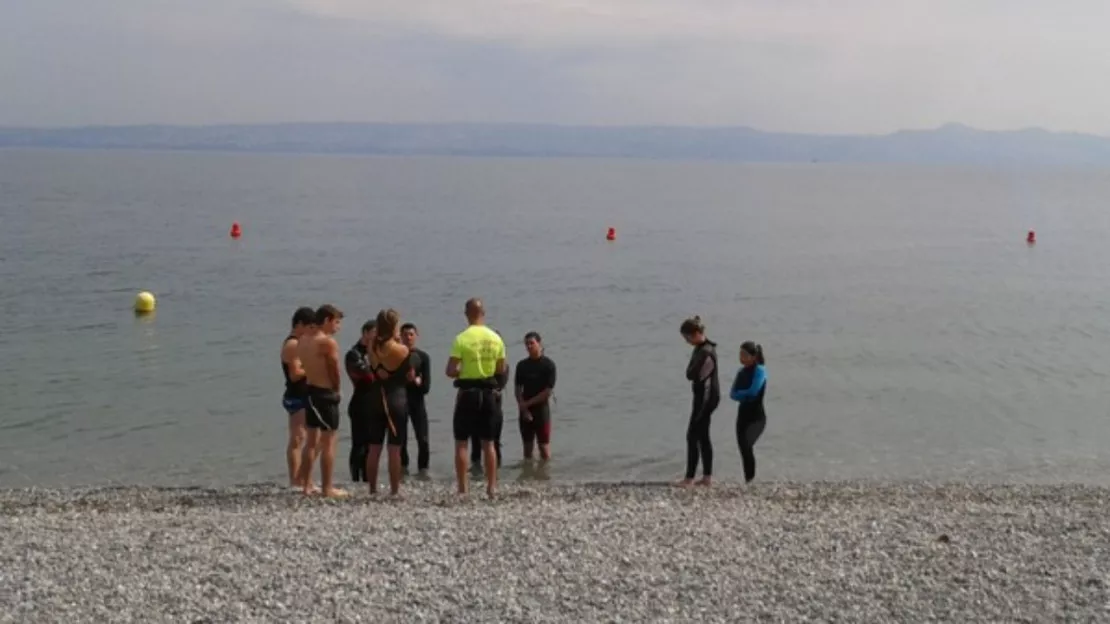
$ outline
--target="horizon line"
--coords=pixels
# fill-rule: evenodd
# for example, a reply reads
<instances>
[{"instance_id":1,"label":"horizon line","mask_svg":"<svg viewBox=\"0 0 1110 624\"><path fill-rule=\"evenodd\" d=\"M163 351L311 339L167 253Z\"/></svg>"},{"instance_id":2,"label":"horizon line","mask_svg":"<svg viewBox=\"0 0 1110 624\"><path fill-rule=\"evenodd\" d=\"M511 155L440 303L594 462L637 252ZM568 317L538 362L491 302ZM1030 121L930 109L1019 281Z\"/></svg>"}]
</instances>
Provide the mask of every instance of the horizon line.
<instances>
[{"instance_id":1,"label":"horizon line","mask_svg":"<svg viewBox=\"0 0 1110 624\"><path fill-rule=\"evenodd\" d=\"M165 123L161 122L139 123L39 126L0 125L0 131L33 131L46 132L88 130L118 130L144 128L173 128L184 129L310 126L379 126L470 127L530 127L605 130L615 129L638 130L658 129L708 131L750 131L769 135L837 137L886 137L906 133L919 133L938 132L946 129L970 131L986 134L1010 134L1036 132L1051 134L1110 138L1110 136L1091 132L1051 130L1040 126L1035 126L998 130L986 130L960 122L948 122L932 127L912 127L883 132L831 133L764 130L753 126L743 125L630 124L591 124L548 122L481 122L447 121L281 121L277 122Z\"/></svg>"}]
</instances>

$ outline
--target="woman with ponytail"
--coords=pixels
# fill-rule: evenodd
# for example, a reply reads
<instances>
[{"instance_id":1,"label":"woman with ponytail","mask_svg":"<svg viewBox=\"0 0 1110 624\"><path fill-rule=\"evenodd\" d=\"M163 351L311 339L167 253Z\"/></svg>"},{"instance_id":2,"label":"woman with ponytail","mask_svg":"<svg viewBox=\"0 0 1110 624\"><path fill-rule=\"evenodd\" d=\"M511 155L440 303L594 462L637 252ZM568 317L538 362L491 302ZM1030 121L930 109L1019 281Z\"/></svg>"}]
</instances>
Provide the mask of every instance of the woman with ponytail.
<instances>
[{"instance_id":1,"label":"woman with ponytail","mask_svg":"<svg viewBox=\"0 0 1110 624\"><path fill-rule=\"evenodd\" d=\"M736 434L740 452L742 456L746 483L754 480L756 468L753 447L766 426L766 417L764 409L764 398L767 378L762 346L748 340L741 345L739 358L742 366L738 372L730 392L730 399L739 402L736 425Z\"/></svg>"},{"instance_id":2,"label":"woman with ponytail","mask_svg":"<svg viewBox=\"0 0 1110 624\"><path fill-rule=\"evenodd\" d=\"M398 495L401 479L401 448L405 446L407 435L407 385L415 376L411 365L410 351L400 340L401 319L398 311L391 309L382 309L375 320L375 334L368 348L368 359L374 378L372 395L368 401L368 447L366 475L371 495L376 493L378 469L383 442L388 444L387 459L391 495Z\"/></svg>"},{"instance_id":3,"label":"woman with ponytail","mask_svg":"<svg viewBox=\"0 0 1110 624\"><path fill-rule=\"evenodd\" d=\"M693 485L700 454L703 476L699 485L710 485L712 476L713 450L710 438L710 418L720 401L720 387L715 344L706 337L704 323L696 316L683 322L680 328L681 335L694 349L686 370L686 378L690 381L693 396L691 414L686 437L687 445L687 467L685 477L680 484L684 486Z\"/></svg>"}]
</instances>

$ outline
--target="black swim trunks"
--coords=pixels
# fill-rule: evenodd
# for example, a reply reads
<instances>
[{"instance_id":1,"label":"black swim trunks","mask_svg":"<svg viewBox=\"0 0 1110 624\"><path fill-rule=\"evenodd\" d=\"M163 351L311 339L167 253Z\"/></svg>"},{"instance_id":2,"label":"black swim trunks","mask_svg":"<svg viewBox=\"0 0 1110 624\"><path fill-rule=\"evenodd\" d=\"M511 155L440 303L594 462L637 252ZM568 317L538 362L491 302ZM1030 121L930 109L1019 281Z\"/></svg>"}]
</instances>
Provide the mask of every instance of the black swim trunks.
<instances>
[{"instance_id":1,"label":"black swim trunks","mask_svg":"<svg viewBox=\"0 0 1110 624\"><path fill-rule=\"evenodd\" d=\"M480 441L494 441L498 439L502 423L502 415L495 386L489 385L459 383L459 389L455 406L453 422L454 435L456 442L465 442L476 436Z\"/></svg>"},{"instance_id":2,"label":"black swim trunks","mask_svg":"<svg viewBox=\"0 0 1110 624\"><path fill-rule=\"evenodd\" d=\"M305 420L307 428L334 431L338 429L340 421L340 395L332 390L309 385L307 389L307 404Z\"/></svg>"}]
</instances>

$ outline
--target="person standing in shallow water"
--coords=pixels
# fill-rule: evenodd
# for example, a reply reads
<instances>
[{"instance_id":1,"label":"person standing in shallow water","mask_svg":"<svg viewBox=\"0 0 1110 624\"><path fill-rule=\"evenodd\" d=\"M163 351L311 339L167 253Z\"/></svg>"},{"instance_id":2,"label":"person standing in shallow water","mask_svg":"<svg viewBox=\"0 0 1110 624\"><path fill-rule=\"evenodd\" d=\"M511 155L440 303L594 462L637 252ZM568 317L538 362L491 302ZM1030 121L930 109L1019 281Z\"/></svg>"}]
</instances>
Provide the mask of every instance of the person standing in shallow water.
<instances>
[{"instance_id":1,"label":"person standing in shallow water","mask_svg":"<svg viewBox=\"0 0 1110 624\"><path fill-rule=\"evenodd\" d=\"M541 336L533 330L525 335L524 342L529 355L516 365L515 385L519 416L519 426L522 438L524 458L527 462L532 460L534 446L538 443L540 456L543 461L550 460L551 416L549 404L556 381L556 367L553 361L545 355Z\"/></svg>"},{"instance_id":2,"label":"person standing in shallow water","mask_svg":"<svg viewBox=\"0 0 1110 624\"><path fill-rule=\"evenodd\" d=\"M730 392L730 398L739 403L737 415L736 428L737 440L742 457L746 483L754 480L756 467L753 448L755 443L765 429L766 419L764 408L764 399L767 377L765 370L765 362L761 345L749 341L742 344L739 357L742 367L736 376Z\"/></svg>"},{"instance_id":3,"label":"person standing in shallow water","mask_svg":"<svg viewBox=\"0 0 1110 624\"><path fill-rule=\"evenodd\" d=\"M346 497L347 492L334 486L333 477L336 443L340 421L340 375L339 350L334 336L340 330L343 313L332 305L323 305L316 312L313 328L298 341L297 354L302 363L307 383L307 401L305 415L307 434L307 448L312 451L300 465L300 481L303 485L305 494L316 493L311 478L315 457L320 456L322 490L325 497Z\"/></svg>"},{"instance_id":4,"label":"person standing in shallow water","mask_svg":"<svg viewBox=\"0 0 1110 624\"><path fill-rule=\"evenodd\" d=\"M351 424L351 435L352 445L349 457L349 466L352 482L366 481L366 473L369 439L369 421L370 403L373 399L374 379L368 355L368 349L375 336L376 320L370 320L363 324L360 338L345 355L345 363L348 375L353 387L353 391L348 407L348 413Z\"/></svg>"},{"instance_id":5,"label":"person standing in shallow water","mask_svg":"<svg viewBox=\"0 0 1110 624\"><path fill-rule=\"evenodd\" d=\"M288 416L288 428L289 432L286 450L287 467L290 486L303 489L304 485L300 480L300 466L302 461L307 461L312 452L305 444L307 436L305 421L305 408L307 404L307 382L302 364L298 356L298 344L300 339L311 330L315 320L315 311L307 307L300 307L293 314L291 332L283 343L281 351L281 360L283 375L285 379L285 389L282 400L282 404Z\"/></svg>"},{"instance_id":6,"label":"person standing in shallow water","mask_svg":"<svg viewBox=\"0 0 1110 624\"><path fill-rule=\"evenodd\" d=\"M416 347L419 331L413 323L404 323L401 328L402 343L410 350L410 364L414 373L407 385L408 418L411 422L417 445L417 466L420 475L426 476L429 467L430 455L428 436L428 417L425 404L425 398L429 391L431 378L430 371L430 360L427 353ZM406 443L401 450L402 469L408 471L409 459Z\"/></svg>"},{"instance_id":7,"label":"person standing in shallow water","mask_svg":"<svg viewBox=\"0 0 1110 624\"><path fill-rule=\"evenodd\" d=\"M706 337L704 323L696 316L683 322L680 328L681 335L694 349L686 370L686 377L690 382L693 395L691 414L686 436L687 446L687 465L685 477L679 484L685 486L693 485L700 455L703 477L697 484L709 486L712 478L713 451L710 435L711 416L720 402L720 387L715 344Z\"/></svg>"},{"instance_id":8,"label":"person standing in shallow water","mask_svg":"<svg viewBox=\"0 0 1110 624\"><path fill-rule=\"evenodd\" d=\"M473 298L466 302L465 308L468 328L456 336L446 368L446 376L456 381L457 392L453 425L456 444L455 465L459 494L467 494L469 490L468 475L469 452L467 448L471 437L476 433L482 442L487 486L487 496L494 497L497 479L495 442L501 427L501 413L497 403L496 389L504 382L495 378L506 373L505 348L502 338L485 325L485 311L481 299Z\"/></svg>"},{"instance_id":9,"label":"person standing in shallow water","mask_svg":"<svg viewBox=\"0 0 1110 624\"><path fill-rule=\"evenodd\" d=\"M402 474L401 459L401 449L405 446L407 434L407 385L414 380L409 348L403 345L400 336L400 314L394 309L382 309L376 319L374 340L369 344L368 355L374 378L369 414L368 449L366 475L370 494L376 494L379 463L383 441L388 444L387 459L391 495L398 496Z\"/></svg>"},{"instance_id":10,"label":"person standing in shallow water","mask_svg":"<svg viewBox=\"0 0 1110 624\"><path fill-rule=\"evenodd\" d=\"M506 363L506 369L494 376L496 388L494 394L496 409L499 415L497 421L499 423L496 429L494 445L496 458L496 465L499 470L502 466L503 460L501 437L503 430L503 395L509 379L510 369ZM476 472L481 473L483 469L482 462L482 442L476 433L471 438L471 468ZM494 333L503 340L502 334L495 328Z\"/></svg>"}]
</instances>

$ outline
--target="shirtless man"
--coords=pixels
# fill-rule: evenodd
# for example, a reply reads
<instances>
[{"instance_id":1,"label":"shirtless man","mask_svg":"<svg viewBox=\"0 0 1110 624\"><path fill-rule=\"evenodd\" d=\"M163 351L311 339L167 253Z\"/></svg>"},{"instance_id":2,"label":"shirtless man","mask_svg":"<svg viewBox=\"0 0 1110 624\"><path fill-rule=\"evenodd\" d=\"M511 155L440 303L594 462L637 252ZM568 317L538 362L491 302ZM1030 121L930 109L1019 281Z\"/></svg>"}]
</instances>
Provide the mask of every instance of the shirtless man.
<instances>
[{"instance_id":1,"label":"shirtless man","mask_svg":"<svg viewBox=\"0 0 1110 624\"><path fill-rule=\"evenodd\" d=\"M347 492L334 487L333 477L337 437L340 420L340 361L338 345L334 337L340 328L344 314L332 305L323 305L316 311L313 330L305 334L298 343L297 352L303 366L307 383L307 400L305 418L308 435L307 446L311 452L301 466L300 482L304 484L304 494L311 494L315 492L311 477L316 454L321 456L322 493L327 497L346 497Z\"/></svg>"},{"instance_id":2,"label":"shirtless man","mask_svg":"<svg viewBox=\"0 0 1110 624\"><path fill-rule=\"evenodd\" d=\"M288 417L288 438L286 452L288 475L291 487L303 488L304 484L299 481L300 465L302 454L309 452L304 443L306 438L305 413L307 398L307 386L302 365L297 355L298 342L305 333L310 331L316 314L310 307L300 307L293 313L291 331L283 343L281 351L281 360L285 386L282 403Z\"/></svg>"}]
</instances>

